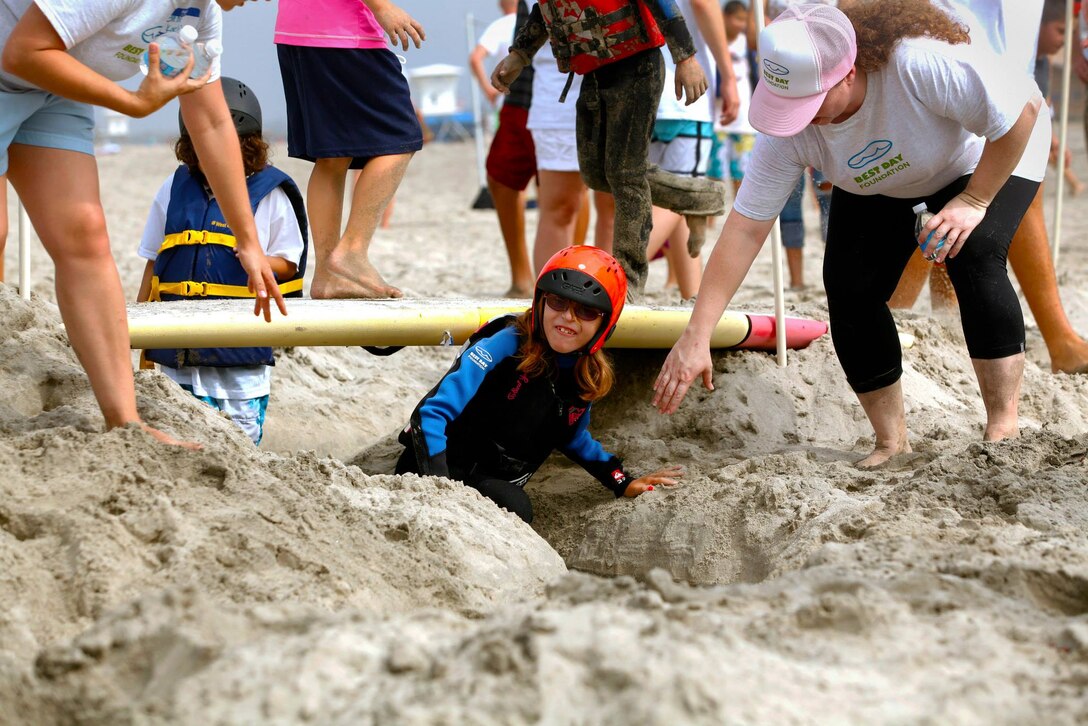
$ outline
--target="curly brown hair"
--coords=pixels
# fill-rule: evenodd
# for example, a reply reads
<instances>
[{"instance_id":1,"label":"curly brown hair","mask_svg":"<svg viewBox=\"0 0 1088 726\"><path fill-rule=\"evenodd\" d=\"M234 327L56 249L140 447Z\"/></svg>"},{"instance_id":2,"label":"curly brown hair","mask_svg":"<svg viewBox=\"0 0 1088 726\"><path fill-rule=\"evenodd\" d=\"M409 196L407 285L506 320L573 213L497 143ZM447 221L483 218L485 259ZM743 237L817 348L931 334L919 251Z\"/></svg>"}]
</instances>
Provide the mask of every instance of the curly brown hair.
<instances>
[{"instance_id":1,"label":"curly brown hair","mask_svg":"<svg viewBox=\"0 0 1088 726\"><path fill-rule=\"evenodd\" d=\"M615 377L614 370L608 357L602 349L594 353L580 356L575 364L574 375L583 400L592 402L602 399L614 385ZM531 334L532 311L528 310L517 318L516 327L519 335L526 340L517 354L521 360L518 366L518 370L531 378L550 374L552 363L549 347L538 337ZM606 322L603 318L601 324Z\"/></svg>"},{"instance_id":2,"label":"curly brown hair","mask_svg":"<svg viewBox=\"0 0 1088 726\"><path fill-rule=\"evenodd\" d=\"M260 133L253 133L239 137L245 176L249 176L264 169L269 164L269 146ZM191 175L197 180L204 184L205 178L200 166L198 158L190 136L186 134L179 137L175 145L175 155L180 162L186 165Z\"/></svg>"},{"instance_id":3,"label":"curly brown hair","mask_svg":"<svg viewBox=\"0 0 1088 726\"><path fill-rule=\"evenodd\" d=\"M860 71L874 72L886 65L897 43L906 38L927 37L953 44L971 43L968 28L926 0L852 0L840 3L839 7L852 23L857 37L857 56L855 64Z\"/></svg>"}]
</instances>

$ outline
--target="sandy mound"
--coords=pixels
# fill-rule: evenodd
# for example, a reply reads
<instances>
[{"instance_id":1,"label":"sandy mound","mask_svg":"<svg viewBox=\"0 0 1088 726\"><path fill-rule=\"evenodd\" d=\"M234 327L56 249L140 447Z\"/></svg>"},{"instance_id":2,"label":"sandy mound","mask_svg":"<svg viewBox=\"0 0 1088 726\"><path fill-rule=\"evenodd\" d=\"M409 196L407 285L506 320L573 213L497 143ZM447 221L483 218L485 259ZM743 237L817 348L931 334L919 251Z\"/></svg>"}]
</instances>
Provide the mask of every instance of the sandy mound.
<instances>
[{"instance_id":1,"label":"sandy mound","mask_svg":"<svg viewBox=\"0 0 1088 726\"><path fill-rule=\"evenodd\" d=\"M919 312L897 316L916 344L905 355L904 390L915 452L874 473L851 466L872 446L870 431L825 338L792 356L784 371L765 353L723 353L715 356L715 392L694 391L676 416L660 417L649 406L649 389L665 352L617 353L621 387L594 411L594 430L639 473L676 462L689 470L682 486L620 501L567 461L553 458L528 485L537 515L532 529L464 487L442 480L388 475L398 450L393 438L418 399L448 366L453 350L417 349L379 360L357 349L292 349L279 352L265 445L257 451L239 431L153 372L137 376L140 411L152 424L207 445L197 454L156 445L135 429L104 433L89 387L63 336L45 279L28 305L0 285L0 702L0 723L650 723L1075 723L1088 721L1083 693L1088 680L1088 378L1052 374L1033 329L1022 402L1024 437L1014 442L980 445L983 410L957 324ZM432 146L411 165L390 230L376 238L375 262L392 279L429 295L496 294L507 284L493 216L468 211L464 190L475 189L470 146ZM142 266L129 249L146 212L132 185L155 189L160 175L131 170L168 169L168 151L148 147L102 159L103 176L126 182L103 187L122 278L133 289ZM1088 328L1082 248L1065 251L1064 293L1075 324ZM761 256L737 306L769 310L768 262ZM822 294L813 289L791 299L791 314L825 317ZM650 280L650 302L675 302L656 267ZM1088 233L1088 214L1074 206L1066 235ZM809 246L809 270L815 270L820 246ZM285 164L301 182L307 168Z\"/></svg>"}]
</instances>

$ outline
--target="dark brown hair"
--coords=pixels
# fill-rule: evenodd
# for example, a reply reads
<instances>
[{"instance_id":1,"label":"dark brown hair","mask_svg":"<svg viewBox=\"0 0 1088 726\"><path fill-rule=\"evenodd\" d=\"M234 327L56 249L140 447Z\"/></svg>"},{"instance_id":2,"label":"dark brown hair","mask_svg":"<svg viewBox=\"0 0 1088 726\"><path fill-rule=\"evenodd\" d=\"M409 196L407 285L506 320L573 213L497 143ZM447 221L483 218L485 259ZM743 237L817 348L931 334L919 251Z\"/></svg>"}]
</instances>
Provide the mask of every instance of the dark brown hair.
<instances>
[{"instance_id":1,"label":"dark brown hair","mask_svg":"<svg viewBox=\"0 0 1088 726\"><path fill-rule=\"evenodd\" d=\"M580 356L575 364L574 373L581 397L584 401L593 402L601 399L611 390L615 379L614 370L608 357L602 349L597 352ZM530 332L533 311L529 310L519 316L516 323L517 331L525 340L518 353L520 360L518 370L530 378L548 375L553 364L550 348L538 337ZM600 324L605 325L606 320L602 318Z\"/></svg>"},{"instance_id":2,"label":"dark brown hair","mask_svg":"<svg viewBox=\"0 0 1088 726\"><path fill-rule=\"evenodd\" d=\"M245 177L264 169L268 165L269 153L269 147L259 132L239 137ZM186 165L191 175L200 182L205 182L205 178L200 166L198 158L190 136L186 134L179 137L175 145L175 155L180 162Z\"/></svg>"},{"instance_id":3,"label":"dark brown hair","mask_svg":"<svg viewBox=\"0 0 1088 726\"><path fill-rule=\"evenodd\" d=\"M897 43L905 38L927 37L953 44L970 43L970 37L966 26L958 22L927 0L852 0L840 3L840 9L850 20L856 33L858 50L855 64L859 70L867 72L877 71L886 65Z\"/></svg>"}]
</instances>

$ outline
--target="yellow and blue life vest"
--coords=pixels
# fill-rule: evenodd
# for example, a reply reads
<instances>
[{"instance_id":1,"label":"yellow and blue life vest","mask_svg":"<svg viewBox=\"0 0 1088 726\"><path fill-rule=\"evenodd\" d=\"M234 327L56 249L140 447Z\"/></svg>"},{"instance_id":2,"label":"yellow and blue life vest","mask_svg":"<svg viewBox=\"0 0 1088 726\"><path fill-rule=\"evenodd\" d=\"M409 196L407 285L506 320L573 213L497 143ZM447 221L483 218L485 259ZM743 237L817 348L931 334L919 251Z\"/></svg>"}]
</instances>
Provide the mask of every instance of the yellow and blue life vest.
<instances>
[{"instance_id":1,"label":"yellow and blue life vest","mask_svg":"<svg viewBox=\"0 0 1088 726\"><path fill-rule=\"evenodd\" d=\"M182 166L175 172L166 217L164 240L154 264L149 301L164 301L198 298L254 298L248 287L248 276L235 256L235 238L216 200L210 197L202 182L193 178L186 167ZM282 188L293 206L305 246L295 276L278 284L283 297L301 297L307 258L308 239L306 218L302 194L289 176L274 167L269 166L246 179L253 211L274 188ZM274 364L272 349L268 346L238 348L155 349L146 351L147 359L169 367L198 366L230 367Z\"/></svg>"}]
</instances>

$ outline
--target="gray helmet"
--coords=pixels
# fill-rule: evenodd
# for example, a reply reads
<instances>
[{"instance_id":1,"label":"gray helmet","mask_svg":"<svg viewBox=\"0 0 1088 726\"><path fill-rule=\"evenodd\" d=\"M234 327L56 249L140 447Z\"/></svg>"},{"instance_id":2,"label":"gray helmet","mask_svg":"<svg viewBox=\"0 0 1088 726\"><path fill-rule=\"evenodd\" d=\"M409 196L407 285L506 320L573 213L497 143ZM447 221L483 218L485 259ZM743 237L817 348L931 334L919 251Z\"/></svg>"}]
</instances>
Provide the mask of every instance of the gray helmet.
<instances>
[{"instance_id":1,"label":"gray helmet","mask_svg":"<svg viewBox=\"0 0 1088 726\"><path fill-rule=\"evenodd\" d=\"M220 80L224 96L238 135L242 136L262 132L262 113L257 97L250 87L238 80L223 76ZM187 137L188 133L179 110L178 119L180 134Z\"/></svg>"}]
</instances>

